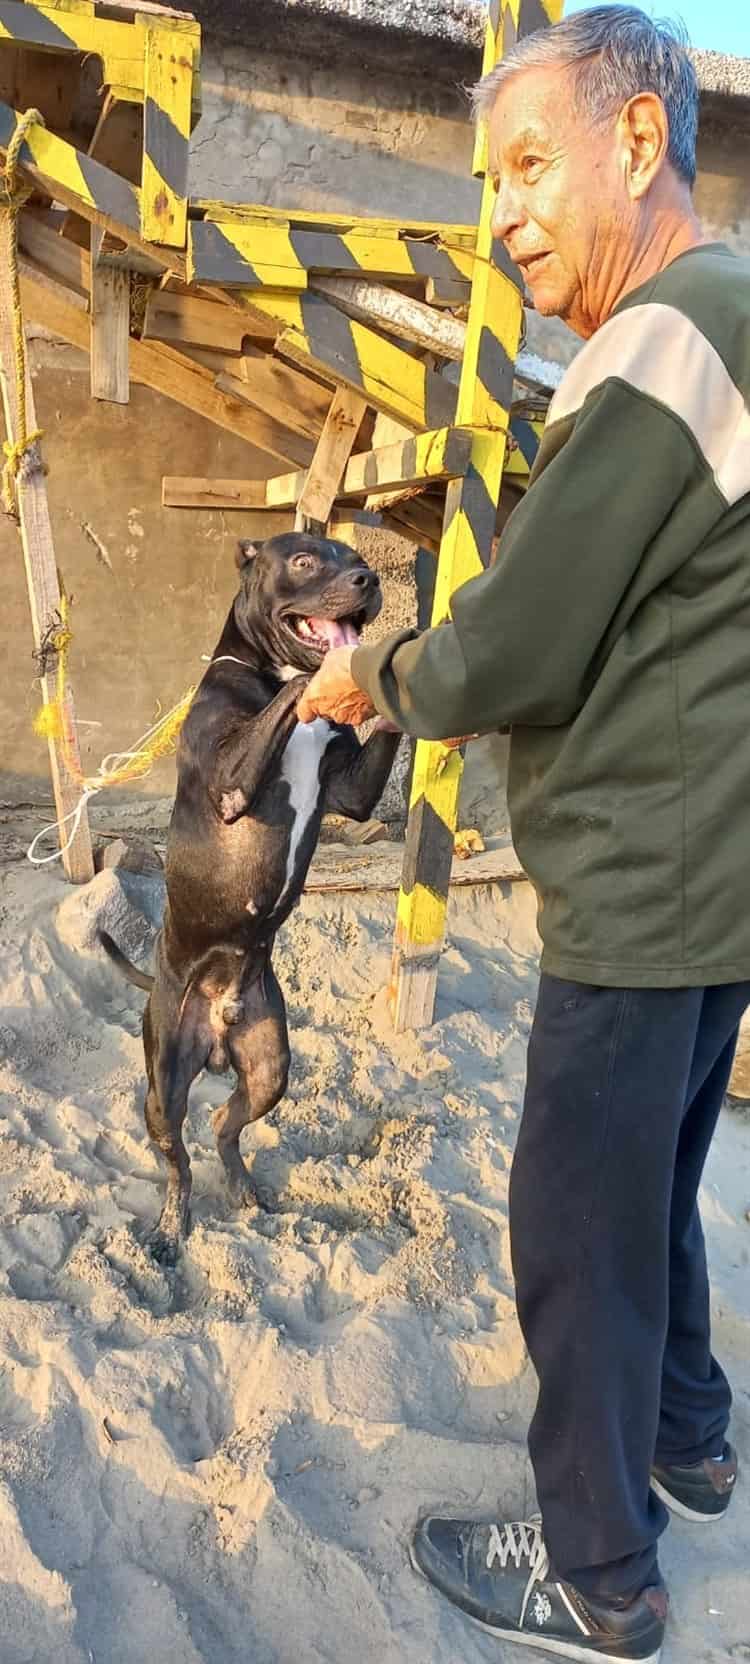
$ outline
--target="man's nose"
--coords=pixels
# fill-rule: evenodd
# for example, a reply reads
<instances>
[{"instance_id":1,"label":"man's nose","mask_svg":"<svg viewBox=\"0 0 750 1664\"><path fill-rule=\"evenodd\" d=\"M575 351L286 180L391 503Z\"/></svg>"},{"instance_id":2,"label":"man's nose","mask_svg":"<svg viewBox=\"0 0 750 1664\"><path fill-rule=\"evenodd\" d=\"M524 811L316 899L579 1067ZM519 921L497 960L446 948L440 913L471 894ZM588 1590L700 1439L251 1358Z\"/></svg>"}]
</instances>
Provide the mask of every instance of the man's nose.
<instances>
[{"instance_id":1,"label":"man's nose","mask_svg":"<svg viewBox=\"0 0 750 1664\"><path fill-rule=\"evenodd\" d=\"M508 182L503 182L498 189L492 215L491 226L493 238L505 241L523 224L525 217L517 194Z\"/></svg>"}]
</instances>

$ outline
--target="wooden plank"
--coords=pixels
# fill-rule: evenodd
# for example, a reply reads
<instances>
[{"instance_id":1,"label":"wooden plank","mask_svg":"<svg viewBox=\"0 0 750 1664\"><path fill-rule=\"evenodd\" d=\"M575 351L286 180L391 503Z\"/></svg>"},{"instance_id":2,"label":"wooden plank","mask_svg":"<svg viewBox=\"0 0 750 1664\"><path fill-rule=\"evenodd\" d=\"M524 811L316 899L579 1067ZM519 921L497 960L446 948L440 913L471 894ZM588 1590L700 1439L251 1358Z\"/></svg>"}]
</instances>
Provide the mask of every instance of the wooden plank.
<instances>
[{"instance_id":1,"label":"wooden plank","mask_svg":"<svg viewBox=\"0 0 750 1664\"><path fill-rule=\"evenodd\" d=\"M268 340L271 345L280 332L280 326L260 313L250 317L242 310L200 297L160 289L152 292L147 303L142 338L203 347L228 354L241 354L247 338Z\"/></svg>"},{"instance_id":2,"label":"wooden plank","mask_svg":"<svg viewBox=\"0 0 750 1664\"><path fill-rule=\"evenodd\" d=\"M77 215L115 235L128 247L138 251L150 260L184 278L186 267L184 254L177 249L168 250L147 242L140 236L140 194L138 188L44 128L33 125L21 150L19 174L22 179L38 185L54 200L74 210ZM18 120L16 109L0 102L0 155L4 158Z\"/></svg>"},{"instance_id":3,"label":"wooden plank","mask_svg":"<svg viewBox=\"0 0 750 1664\"><path fill-rule=\"evenodd\" d=\"M246 407L251 417L257 437L255 441L268 455L283 461L291 461L305 468L311 463L314 452L314 442L302 436L265 412L255 400L249 397L246 380L223 373L217 377L215 384L217 391L231 399L240 407Z\"/></svg>"},{"instance_id":4,"label":"wooden plank","mask_svg":"<svg viewBox=\"0 0 750 1664\"><path fill-rule=\"evenodd\" d=\"M305 886L306 893L386 891L397 891L402 862L401 845L352 850L325 844L319 846L313 859ZM497 883L523 881L526 876L511 844L486 850L468 860L453 858L449 881L451 889L490 885Z\"/></svg>"},{"instance_id":5,"label":"wooden plank","mask_svg":"<svg viewBox=\"0 0 750 1664\"><path fill-rule=\"evenodd\" d=\"M217 386L267 415L288 431L317 444L331 403L331 393L303 375L259 352L243 355L232 372L222 372L217 379Z\"/></svg>"},{"instance_id":6,"label":"wooden plank","mask_svg":"<svg viewBox=\"0 0 750 1664\"><path fill-rule=\"evenodd\" d=\"M341 482L342 476L367 409L367 402L362 396L344 388L339 388L334 395L297 504L295 529L303 530L326 526Z\"/></svg>"},{"instance_id":7,"label":"wooden plank","mask_svg":"<svg viewBox=\"0 0 750 1664\"><path fill-rule=\"evenodd\" d=\"M435 278L429 277L425 284L425 299L431 306L445 308L464 308L469 306L471 294L471 282L458 279Z\"/></svg>"},{"instance_id":8,"label":"wooden plank","mask_svg":"<svg viewBox=\"0 0 750 1664\"><path fill-rule=\"evenodd\" d=\"M236 434L261 451L266 450L268 440L275 442L276 434L263 419L261 414L218 390L211 372L165 345L129 339L130 379L166 396L229 432ZM89 351L89 329L86 314L78 309L77 300L51 279L43 282L27 266L22 273L22 291L25 315L84 351ZM305 464L311 459L313 448L309 445ZM278 457L278 452L272 448L268 454Z\"/></svg>"},{"instance_id":9,"label":"wooden plank","mask_svg":"<svg viewBox=\"0 0 750 1664\"><path fill-rule=\"evenodd\" d=\"M25 208L19 216L19 248L49 275L80 295L87 296L90 290L90 253L88 247L84 249L57 233L49 216L44 216Z\"/></svg>"},{"instance_id":10,"label":"wooden plank","mask_svg":"<svg viewBox=\"0 0 750 1664\"><path fill-rule=\"evenodd\" d=\"M385 489L399 485L433 484L458 477L465 472L470 459L473 436L470 429L445 429L434 433L421 434L400 442L350 457L336 494L336 501L364 496L376 483ZM213 506L231 510L247 508L288 509L298 504L305 487L306 472L296 471L263 482L166 476L163 483L165 506Z\"/></svg>"},{"instance_id":11,"label":"wooden plank","mask_svg":"<svg viewBox=\"0 0 750 1664\"><path fill-rule=\"evenodd\" d=\"M454 420L457 395L455 387L417 359L362 324L346 319L326 302L314 296L317 309L305 310L305 330L290 329L283 332L276 345L278 355L312 372L332 375L339 384L361 394L377 409L394 416L415 431L450 425Z\"/></svg>"},{"instance_id":12,"label":"wooden plank","mask_svg":"<svg viewBox=\"0 0 750 1664\"><path fill-rule=\"evenodd\" d=\"M317 381L270 356L268 352L246 345L236 371L246 385L249 399L293 431L317 442L331 403L331 391Z\"/></svg>"},{"instance_id":13,"label":"wooden plank","mask_svg":"<svg viewBox=\"0 0 750 1664\"><path fill-rule=\"evenodd\" d=\"M385 219L324 211L279 209L260 204L230 204L220 200L195 198L191 202L191 215L200 218L250 223L258 221L287 228L309 228L340 233L356 230L368 235L403 236L426 240L442 240L461 250L471 251L476 243L476 226L463 223L447 223L428 221Z\"/></svg>"},{"instance_id":14,"label":"wooden plank","mask_svg":"<svg viewBox=\"0 0 750 1664\"><path fill-rule=\"evenodd\" d=\"M162 482L162 506L176 508L266 510L266 482L211 479L192 477L164 476Z\"/></svg>"},{"instance_id":15,"label":"wooden plank","mask_svg":"<svg viewBox=\"0 0 750 1664\"><path fill-rule=\"evenodd\" d=\"M495 187L487 171L486 136L479 134L474 165L484 174L470 302L456 420L474 429L469 465L465 475L448 485L432 615L433 627L449 620L452 593L489 563L493 547L513 389L513 371L522 320L523 284L520 274L492 237ZM393 962L394 1022L397 1030L423 1027L432 1022L440 959L445 938L447 901L463 763L461 750L448 750L438 743L418 741L415 753L402 882L398 900ZM561 16L562 0L535 0L534 8L506 0L496 0L489 10L485 42L484 68L489 69L501 58L506 22L515 36Z\"/></svg>"},{"instance_id":16,"label":"wooden plank","mask_svg":"<svg viewBox=\"0 0 750 1664\"><path fill-rule=\"evenodd\" d=\"M130 276L128 272L109 266L100 254L102 234L100 228L91 226L90 382L91 396L96 399L122 404L129 403Z\"/></svg>"},{"instance_id":17,"label":"wooden plank","mask_svg":"<svg viewBox=\"0 0 750 1664\"><path fill-rule=\"evenodd\" d=\"M22 467L16 483L21 535L35 651L39 651L47 635L59 617L61 601L44 472L38 457L36 466ZM7 436L12 439L18 434L18 409L14 365L14 348L12 318L12 290L10 274L12 235L9 215L3 212L0 216L0 374ZM61 846L66 844L73 824L65 818L72 815L80 800L80 783L68 769L61 741L51 737L47 743ZM87 815L84 808L75 835L63 857L64 869L72 882L87 882L95 873ZM63 712L66 746L74 767L81 771L72 692L68 685ZM26 368L26 411L28 432L34 431L37 426L32 379ZM49 674L40 676L43 701L49 700L53 691Z\"/></svg>"},{"instance_id":18,"label":"wooden plank","mask_svg":"<svg viewBox=\"0 0 750 1664\"><path fill-rule=\"evenodd\" d=\"M435 554L439 553L443 519L442 506L418 496L390 505L387 512L389 519L398 533L419 547L423 547Z\"/></svg>"},{"instance_id":19,"label":"wooden plank","mask_svg":"<svg viewBox=\"0 0 750 1664\"><path fill-rule=\"evenodd\" d=\"M472 441L471 429L466 428L446 428L432 432L427 432L352 457L345 474L341 496L351 496L444 481L462 476L468 467Z\"/></svg>"},{"instance_id":20,"label":"wooden plank","mask_svg":"<svg viewBox=\"0 0 750 1664\"><path fill-rule=\"evenodd\" d=\"M39 50L13 46L3 39L0 55L0 100L20 110L35 108L42 114L48 127L62 136L68 135L80 81L80 66L78 60Z\"/></svg>"},{"instance_id":21,"label":"wooden plank","mask_svg":"<svg viewBox=\"0 0 750 1664\"><path fill-rule=\"evenodd\" d=\"M172 32L162 27L145 29L144 130L141 205L141 231L144 238L183 250L186 238L188 161L193 75L193 49L191 39L183 32Z\"/></svg>"},{"instance_id":22,"label":"wooden plank","mask_svg":"<svg viewBox=\"0 0 750 1664\"><path fill-rule=\"evenodd\" d=\"M374 325L449 360L460 361L464 352L466 328L459 320L440 314L424 303L389 287L369 280L340 277L316 277L308 281L310 289L330 300L349 317Z\"/></svg>"}]
</instances>

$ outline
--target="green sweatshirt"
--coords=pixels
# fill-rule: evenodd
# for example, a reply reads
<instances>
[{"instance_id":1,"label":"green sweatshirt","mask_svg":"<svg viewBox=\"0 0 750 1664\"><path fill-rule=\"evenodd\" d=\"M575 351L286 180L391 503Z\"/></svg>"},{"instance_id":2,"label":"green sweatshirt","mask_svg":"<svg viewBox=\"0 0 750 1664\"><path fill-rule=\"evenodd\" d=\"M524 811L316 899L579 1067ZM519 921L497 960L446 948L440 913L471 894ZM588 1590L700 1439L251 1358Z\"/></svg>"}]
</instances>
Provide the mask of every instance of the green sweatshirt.
<instances>
[{"instance_id":1,"label":"green sweatshirt","mask_svg":"<svg viewBox=\"0 0 750 1664\"><path fill-rule=\"evenodd\" d=\"M506 527L495 566L461 588L452 601L453 622L420 634L405 632L354 652L352 674L380 710L414 736L439 738L511 726L509 805L515 847L538 895L543 969L556 976L606 986L697 986L750 979L750 264L719 244L688 252L624 300L571 364L555 397L527 493Z\"/></svg>"}]
</instances>

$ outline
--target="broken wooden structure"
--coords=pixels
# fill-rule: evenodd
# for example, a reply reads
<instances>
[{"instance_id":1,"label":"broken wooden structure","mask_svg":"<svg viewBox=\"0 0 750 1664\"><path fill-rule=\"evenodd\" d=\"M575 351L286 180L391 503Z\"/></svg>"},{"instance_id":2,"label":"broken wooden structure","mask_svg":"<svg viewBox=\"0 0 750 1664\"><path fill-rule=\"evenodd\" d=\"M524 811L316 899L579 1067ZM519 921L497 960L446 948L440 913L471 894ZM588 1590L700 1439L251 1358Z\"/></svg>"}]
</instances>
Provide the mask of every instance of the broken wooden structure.
<instances>
[{"instance_id":1,"label":"broken wooden structure","mask_svg":"<svg viewBox=\"0 0 750 1664\"><path fill-rule=\"evenodd\" d=\"M482 134L478 139L474 171L484 179L479 227L284 211L188 198L189 137L200 111L200 30L193 17L137 0L4 0L0 12L0 158L6 158L20 119L26 117L17 170L25 200L14 197L22 314L90 354L92 397L127 403L131 382L142 383L239 436L268 457L268 479L219 480L163 476L163 503L170 508L273 509L281 529L328 527L353 539L360 519L403 535L437 554L434 622L449 616L451 593L490 560L502 483L523 490L538 443L548 398L543 387L519 380L515 365L523 318L522 280L491 233L492 194ZM430 1023L442 940L463 759L439 744L418 744L396 933L395 1018L399 1027ZM45 675L54 671L58 594L50 532L38 526L47 495L37 447L29 446L16 483L37 649L46 644ZM563 0L491 0L484 68L495 64L507 40L560 14ZM8 439L16 442L11 320L5 303L0 350ZM77 860L67 862L71 878L89 877L90 847L84 814ZM70 780L56 798L60 821L70 802ZM53 773L62 767L59 740L50 739ZM67 760L76 735L71 701Z\"/></svg>"}]
</instances>

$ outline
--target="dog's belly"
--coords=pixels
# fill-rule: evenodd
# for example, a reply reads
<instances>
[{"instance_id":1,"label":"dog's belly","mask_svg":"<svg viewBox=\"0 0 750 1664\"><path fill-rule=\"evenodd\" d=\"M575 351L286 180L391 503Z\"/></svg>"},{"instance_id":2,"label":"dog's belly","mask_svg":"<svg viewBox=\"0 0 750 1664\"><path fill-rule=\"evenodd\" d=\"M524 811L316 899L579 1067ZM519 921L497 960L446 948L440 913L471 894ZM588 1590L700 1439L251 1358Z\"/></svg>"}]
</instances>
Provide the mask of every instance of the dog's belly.
<instances>
[{"instance_id":1,"label":"dog's belly","mask_svg":"<svg viewBox=\"0 0 750 1664\"><path fill-rule=\"evenodd\" d=\"M331 725L321 718L308 725L299 724L294 730L284 751L281 770L281 780L288 786L290 821L283 886L276 905L282 907L293 889L306 833L319 808L321 762L332 737Z\"/></svg>"},{"instance_id":2,"label":"dog's belly","mask_svg":"<svg viewBox=\"0 0 750 1664\"><path fill-rule=\"evenodd\" d=\"M167 885L176 926L192 947L207 946L218 939L245 944L261 939L269 923L272 930L292 905L301 887L318 831L322 806L321 763L334 732L326 721L295 728L278 767L247 814L231 825L221 825L211 811L200 823L191 823L189 839L174 830L170 835L167 864Z\"/></svg>"}]
</instances>

